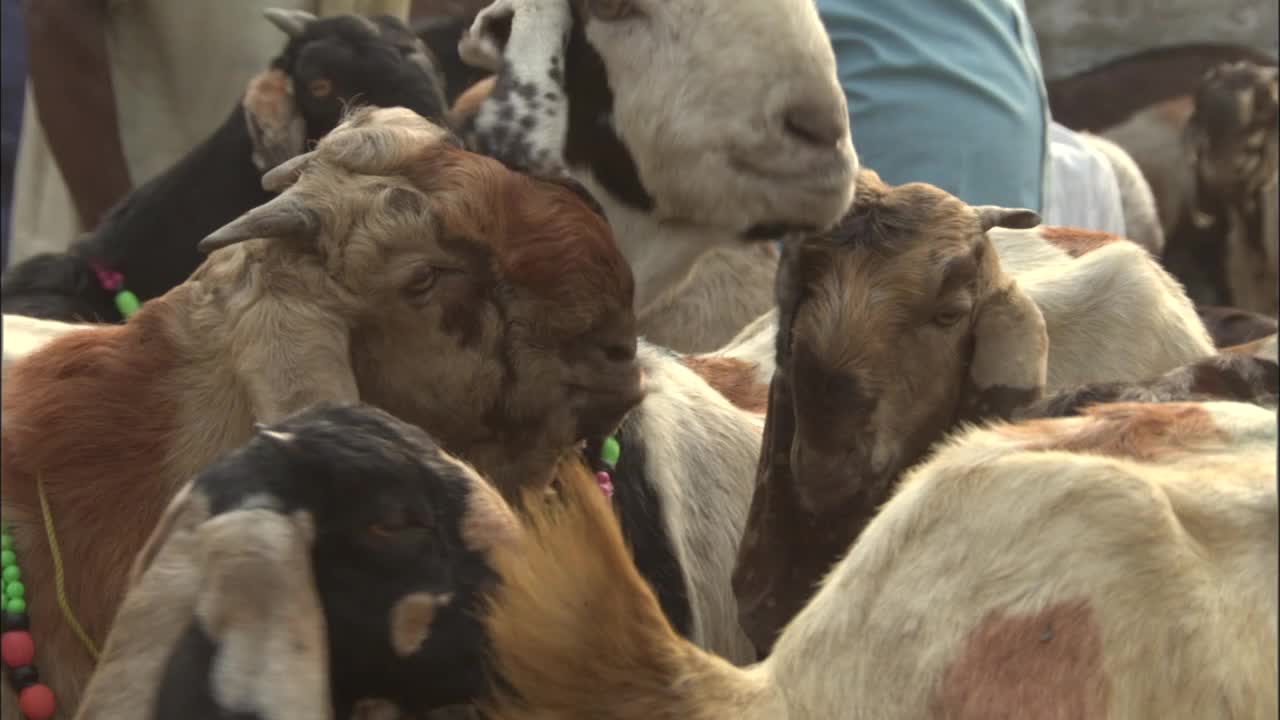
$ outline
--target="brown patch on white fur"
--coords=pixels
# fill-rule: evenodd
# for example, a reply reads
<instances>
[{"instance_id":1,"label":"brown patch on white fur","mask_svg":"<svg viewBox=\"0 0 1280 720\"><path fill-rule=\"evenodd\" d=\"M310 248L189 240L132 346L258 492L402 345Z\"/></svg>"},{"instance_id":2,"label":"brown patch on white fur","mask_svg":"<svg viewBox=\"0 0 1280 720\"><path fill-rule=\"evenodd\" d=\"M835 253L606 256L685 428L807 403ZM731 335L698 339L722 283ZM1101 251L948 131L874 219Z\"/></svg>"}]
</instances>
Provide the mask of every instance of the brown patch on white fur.
<instances>
[{"instance_id":1,"label":"brown patch on white fur","mask_svg":"<svg viewBox=\"0 0 1280 720\"><path fill-rule=\"evenodd\" d=\"M252 159L257 168L264 172L305 151L306 129L305 121L295 105L292 80L286 72L277 68L260 72L249 81L243 100L245 118L253 146Z\"/></svg>"},{"instance_id":2,"label":"brown patch on white fur","mask_svg":"<svg viewBox=\"0 0 1280 720\"><path fill-rule=\"evenodd\" d=\"M756 369L753 364L737 358L709 356L685 356L682 361L712 387L737 407L745 411L763 414L768 410L769 386L756 381Z\"/></svg>"},{"instance_id":3,"label":"brown patch on white fur","mask_svg":"<svg viewBox=\"0 0 1280 720\"><path fill-rule=\"evenodd\" d=\"M1195 403L1113 403L1084 409L1081 421L1036 420L1000 427L995 431L1021 441L1026 448L1034 450L1091 453L1144 460L1157 460L1174 453L1222 443L1226 437L1207 410Z\"/></svg>"},{"instance_id":4,"label":"brown patch on white fur","mask_svg":"<svg viewBox=\"0 0 1280 720\"><path fill-rule=\"evenodd\" d=\"M390 635L392 648L399 657L407 657L417 651L428 638L437 609L448 605L452 600L452 593L438 593L418 592L407 595L397 602L392 609L390 621Z\"/></svg>"},{"instance_id":5,"label":"brown patch on white fur","mask_svg":"<svg viewBox=\"0 0 1280 720\"><path fill-rule=\"evenodd\" d=\"M1087 598L1083 598L1061 602L1033 614L1006 614L993 610L969 633L958 656L945 671L933 716L942 720L984 720L1032 715L1043 720L1106 720L1110 687L1103 665L1102 631Z\"/></svg>"},{"instance_id":6,"label":"brown patch on white fur","mask_svg":"<svg viewBox=\"0 0 1280 720\"><path fill-rule=\"evenodd\" d=\"M1041 226L1039 230L1041 235L1047 240L1073 257L1079 257L1087 253L1115 242L1125 241L1123 237L1108 232L1065 226Z\"/></svg>"}]
</instances>

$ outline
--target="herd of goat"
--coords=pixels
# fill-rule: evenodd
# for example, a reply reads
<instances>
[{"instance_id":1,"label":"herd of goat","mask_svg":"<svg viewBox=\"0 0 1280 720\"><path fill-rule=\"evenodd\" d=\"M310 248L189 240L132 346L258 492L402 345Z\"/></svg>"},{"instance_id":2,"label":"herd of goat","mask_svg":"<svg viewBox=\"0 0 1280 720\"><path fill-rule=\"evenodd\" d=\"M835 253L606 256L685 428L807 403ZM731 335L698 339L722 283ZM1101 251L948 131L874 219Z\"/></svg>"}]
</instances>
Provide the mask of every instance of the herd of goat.
<instances>
[{"instance_id":1,"label":"herd of goat","mask_svg":"<svg viewBox=\"0 0 1280 720\"><path fill-rule=\"evenodd\" d=\"M26 612L4 612L5 630L30 630L36 669L0 688L3 716L18 718L24 687L46 684L64 717L282 720L470 716L512 720L708 720L1275 717L1277 702L1277 84L1276 59L1222 46L1143 54L1050 87L1059 120L1122 146L1143 171L1159 208L1163 253L1107 233L1043 224L1032 210L969 205L929 184L890 186L857 161L831 46L809 0L673 0L635 24L625 1L497 0L471 22L422 23L268 10L288 43L208 140L134 193L65 253L34 256L4 273L3 519L20 558ZM123 287L145 302L126 318L113 297ZM605 439L619 451L600 471Z\"/></svg>"}]
</instances>

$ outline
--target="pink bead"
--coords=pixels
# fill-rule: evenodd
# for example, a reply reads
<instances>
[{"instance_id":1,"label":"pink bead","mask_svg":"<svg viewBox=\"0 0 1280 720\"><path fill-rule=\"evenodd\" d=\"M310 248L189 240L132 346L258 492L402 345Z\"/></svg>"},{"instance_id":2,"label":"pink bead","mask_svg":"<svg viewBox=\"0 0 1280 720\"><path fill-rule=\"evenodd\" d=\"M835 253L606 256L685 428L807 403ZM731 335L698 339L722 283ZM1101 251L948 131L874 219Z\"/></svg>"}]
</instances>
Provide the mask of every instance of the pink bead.
<instances>
[{"instance_id":1,"label":"pink bead","mask_svg":"<svg viewBox=\"0 0 1280 720\"><path fill-rule=\"evenodd\" d=\"M613 494L614 490L609 473L604 471L598 471L596 474L597 481L601 489L605 496L611 498Z\"/></svg>"},{"instance_id":2,"label":"pink bead","mask_svg":"<svg viewBox=\"0 0 1280 720\"><path fill-rule=\"evenodd\" d=\"M56 709L56 701L53 693L45 684L37 683L24 688L19 695L19 706L22 713L30 720L47 720L52 717Z\"/></svg>"},{"instance_id":3,"label":"pink bead","mask_svg":"<svg viewBox=\"0 0 1280 720\"><path fill-rule=\"evenodd\" d=\"M0 657L7 666L13 668L25 666L33 662L35 649L33 640L29 632L20 630L5 632L0 638Z\"/></svg>"}]
</instances>

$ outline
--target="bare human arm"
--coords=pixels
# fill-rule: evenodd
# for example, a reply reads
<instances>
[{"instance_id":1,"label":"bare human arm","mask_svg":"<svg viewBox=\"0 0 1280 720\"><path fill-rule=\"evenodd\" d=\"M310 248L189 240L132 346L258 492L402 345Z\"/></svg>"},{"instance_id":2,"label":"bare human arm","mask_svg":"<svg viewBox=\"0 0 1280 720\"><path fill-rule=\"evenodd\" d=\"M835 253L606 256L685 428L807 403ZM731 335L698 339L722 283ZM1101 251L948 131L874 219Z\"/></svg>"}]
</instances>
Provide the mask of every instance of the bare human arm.
<instances>
[{"instance_id":1,"label":"bare human arm","mask_svg":"<svg viewBox=\"0 0 1280 720\"><path fill-rule=\"evenodd\" d=\"M39 119L52 153L66 183L84 229L93 229L105 213L132 189L119 132L116 103L107 52L106 27L108 9L106 0L23 0L28 48L28 69Z\"/></svg>"}]
</instances>

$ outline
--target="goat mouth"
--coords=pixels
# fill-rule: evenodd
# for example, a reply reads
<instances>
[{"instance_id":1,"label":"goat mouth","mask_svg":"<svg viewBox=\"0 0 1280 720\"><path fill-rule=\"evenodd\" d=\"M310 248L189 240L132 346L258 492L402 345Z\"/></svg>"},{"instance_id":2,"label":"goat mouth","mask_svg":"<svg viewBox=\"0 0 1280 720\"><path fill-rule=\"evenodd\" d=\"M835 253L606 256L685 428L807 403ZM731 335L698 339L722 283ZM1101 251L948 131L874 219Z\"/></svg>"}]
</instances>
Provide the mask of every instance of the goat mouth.
<instances>
[{"instance_id":1,"label":"goat mouth","mask_svg":"<svg viewBox=\"0 0 1280 720\"><path fill-rule=\"evenodd\" d=\"M633 385L611 385L607 387L590 387L582 385L569 385L570 393L577 401L577 416L578 436L589 437L609 434L619 426L628 413L641 403L645 394L642 383L637 382Z\"/></svg>"},{"instance_id":2,"label":"goat mouth","mask_svg":"<svg viewBox=\"0 0 1280 720\"><path fill-rule=\"evenodd\" d=\"M783 155L781 162L773 162L773 154L766 160L757 153L730 154L728 160L730 167L736 172L772 183L785 182L791 185L794 190L811 193L840 192L856 173L857 164L838 146L827 152L810 154L803 152L804 158L796 158L791 155Z\"/></svg>"}]
</instances>

